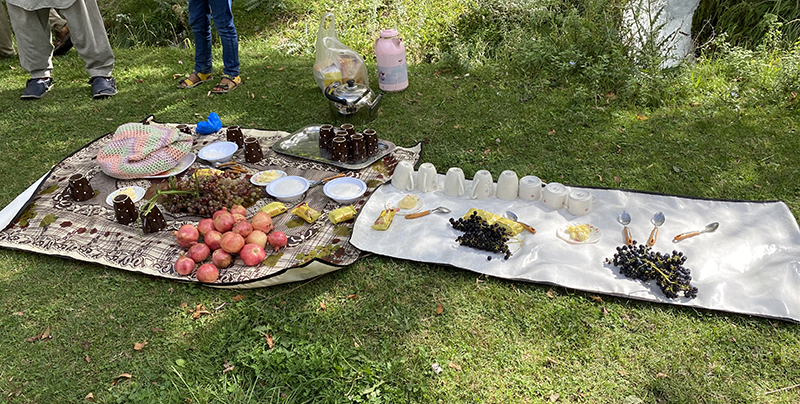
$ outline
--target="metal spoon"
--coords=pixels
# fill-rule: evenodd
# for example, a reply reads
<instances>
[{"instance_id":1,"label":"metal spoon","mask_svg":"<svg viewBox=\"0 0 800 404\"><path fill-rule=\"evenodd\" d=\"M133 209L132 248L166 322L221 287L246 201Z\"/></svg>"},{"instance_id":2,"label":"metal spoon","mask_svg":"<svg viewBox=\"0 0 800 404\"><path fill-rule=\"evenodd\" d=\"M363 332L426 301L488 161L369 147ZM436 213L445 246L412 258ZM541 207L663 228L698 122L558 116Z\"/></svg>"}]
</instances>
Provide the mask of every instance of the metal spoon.
<instances>
[{"instance_id":1,"label":"metal spoon","mask_svg":"<svg viewBox=\"0 0 800 404\"><path fill-rule=\"evenodd\" d=\"M651 232L647 244L648 247L652 246L655 244L658 233L658 227L662 225L665 221L665 217L663 213L659 211L655 214L651 220L655 227Z\"/></svg>"},{"instance_id":2,"label":"metal spoon","mask_svg":"<svg viewBox=\"0 0 800 404\"><path fill-rule=\"evenodd\" d=\"M682 233L674 237L673 242L677 242L683 240L687 238L693 237L703 233L708 233L713 232L719 228L719 222L713 222L707 225L706 225L704 229L688 232Z\"/></svg>"},{"instance_id":3,"label":"metal spoon","mask_svg":"<svg viewBox=\"0 0 800 404\"><path fill-rule=\"evenodd\" d=\"M406 219L413 219L425 216L435 212L445 213L449 213L452 211L448 208L443 206L440 206L433 209L420 212L406 215L405 216Z\"/></svg>"},{"instance_id":4,"label":"metal spoon","mask_svg":"<svg viewBox=\"0 0 800 404\"><path fill-rule=\"evenodd\" d=\"M630 231L627 226L631 223L631 217L627 211L623 210L621 214L617 218L620 223L624 226L623 231L625 239L625 245L632 245L633 241Z\"/></svg>"},{"instance_id":5,"label":"metal spoon","mask_svg":"<svg viewBox=\"0 0 800 404\"><path fill-rule=\"evenodd\" d=\"M536 231L533 227L529 225L519 221L517 216L514 212L508 211L506 211L504 216L509 219L518 223L523 226L524 229L533 234L537 233L536 232Z\"/></svg>"}]
</instances>

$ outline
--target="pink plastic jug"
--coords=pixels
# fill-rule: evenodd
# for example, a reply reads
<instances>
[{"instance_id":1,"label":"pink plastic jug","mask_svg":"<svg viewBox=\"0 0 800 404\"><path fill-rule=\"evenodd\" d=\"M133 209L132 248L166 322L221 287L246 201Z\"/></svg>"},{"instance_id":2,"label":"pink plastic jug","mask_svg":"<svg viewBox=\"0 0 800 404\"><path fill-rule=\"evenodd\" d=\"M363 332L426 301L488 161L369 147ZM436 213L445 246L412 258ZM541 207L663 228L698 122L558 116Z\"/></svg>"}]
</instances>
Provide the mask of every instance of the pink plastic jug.
<instances>
[{"instance_id":1,"label":"pink plastic jug","mask_svg":"<svg viewBox=\"0 0 800 404\"><path fill-rule=\"evenodd\" d=\"M396 29L381 30L380 36L375 42L375 49L379 86L380 89L386 91L401 91L407 88L408 81L406 57L404 45Z\"/></svg>"}]
</instances>

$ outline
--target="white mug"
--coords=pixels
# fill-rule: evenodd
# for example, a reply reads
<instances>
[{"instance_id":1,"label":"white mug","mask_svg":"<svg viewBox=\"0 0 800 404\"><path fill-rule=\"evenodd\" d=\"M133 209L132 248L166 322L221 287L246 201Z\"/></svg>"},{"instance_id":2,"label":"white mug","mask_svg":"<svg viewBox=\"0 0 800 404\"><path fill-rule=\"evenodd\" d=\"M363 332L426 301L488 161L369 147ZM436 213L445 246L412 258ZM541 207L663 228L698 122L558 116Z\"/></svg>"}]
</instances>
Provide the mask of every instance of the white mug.
<instances>
[{"instance_id":1,"label":"white mug","mask_svg":"<svg viewBox=\"0 0 800 404\"><path fill-rule=\"evenodd\" d=\"M520 179L519 184L519 195L520 199L529 201L533 201L541 199L542 195L542 182L540 178L536 176L525 176Z\"/></svg>"},{"instance_id":2,"label":"white mug","mask_svg":"<svg viewBox=\"0 0 800 404\"><path fill-rule=\"evenodd\" d=\"M434 165L430 163L424 163L420 165L416 178L416 185L419 190L423 192L432 192L438 190L438 175Z\"/></svg>"},{"instance_id":3,"label":"white mug","mask_svg":"<svg viewBox=\"0 0 800 404\"><path fill-rule=\"evenodd\" d=\"M519 183L517 174L511 170L504 170L498 178L496 193L497 198L504 200L514 200L518 197Z\"/></svg>"},{"instance_id":4,"label":"white mug","mask_svg":"<svg viewBox=\"0 0 800 404\"><path fill-rule=\"evenodd\" d=\"M592 212L593 204L596 199L590 192L583 190L574 190L568 194L566 206L569 213L578 216L585 215Z\"/></svg>"},{"instance_id":5,"label":"white mug","mask_svg":"<svg viewBox=\"0 0 800 404\"><path fill-rule=\"evenodd\" d=\"M391 178L391 184L400 191L412 191L415 185L414 178L414 168L412 163L406 160L403 160L398 163Z\"/></svg>"},{"instance_id":6,"label":"white mug","mask_svg":"<svg viewBox=\"0 0 800 404\"><path fill-rule=\"evenodd\" d=\"M474 199L483 200L491 198L493 195L493 181L492 174L487 170L478 170L476 173L472 181L473 189L472 187L471 198Z\"/></svg>"},{"instance_id":7,"label":"white mug","mask_svg":"<svg viewBox=\"0 0 800 404\"><path fill-rule=\"evenodd\" d=\"M461 197L465 192L465 177L463 172L461 168L455 167L451 167L448 171L445 177L444 188L444 193L448 196Z\"/></svg>"},{"instance_id":8,"label":"white mug","mask_svg":"<svg viewBox=\"0 0 800 404\"><path fill-rule=\"evenodd\" d=\"M548 207L555 210L559 209L565 206L569 190L563 185L559 183L548 183L542 192L542 202Z\"/></svg>"}]
</instances>

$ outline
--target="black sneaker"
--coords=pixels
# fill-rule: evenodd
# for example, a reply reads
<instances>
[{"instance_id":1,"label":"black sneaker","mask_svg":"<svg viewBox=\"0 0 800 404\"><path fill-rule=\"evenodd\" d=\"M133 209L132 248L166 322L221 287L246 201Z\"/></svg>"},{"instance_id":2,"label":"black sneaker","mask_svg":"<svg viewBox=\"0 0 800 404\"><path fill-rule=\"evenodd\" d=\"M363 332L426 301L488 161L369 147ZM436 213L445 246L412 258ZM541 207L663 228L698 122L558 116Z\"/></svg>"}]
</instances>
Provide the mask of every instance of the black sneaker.
<instances>
[{"instance_id":1,"label":"black sneaker","mask_svg":"<svg viewBox=\"0 0 800 404\"><path fill-rule=\"evenodd\" d=\"M39 99L43 97L49 90L53 85L53 81L51 77L45 77L41 78L34 78L27 80L25 89L21 96L21 99Z\"/></svg>"},{"instance_id":2,"label":"black sneaker","mask_svg":"<svg viewBox=\"0 0 800 404\"><path fill-rule=\"evenodd\" d=\"M99 99L111 97L117 93L117 89L115 80L113 77L109 77L95 76L90 79L88 83L92 85L93 99Z\"/></svg>"}]
</instances>

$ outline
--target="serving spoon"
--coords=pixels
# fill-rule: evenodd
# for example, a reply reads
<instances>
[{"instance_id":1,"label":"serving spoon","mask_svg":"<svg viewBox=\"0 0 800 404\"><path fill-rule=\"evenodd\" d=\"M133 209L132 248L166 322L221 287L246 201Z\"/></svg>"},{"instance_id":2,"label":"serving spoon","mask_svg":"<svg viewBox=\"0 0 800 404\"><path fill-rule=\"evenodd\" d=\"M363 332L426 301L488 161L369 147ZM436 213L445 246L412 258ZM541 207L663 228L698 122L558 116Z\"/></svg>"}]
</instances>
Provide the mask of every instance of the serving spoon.
<instances>
[{"instance_id":1,"label":"serving spoon","mask_svg":"<svg viewBox=\"0 0 800 404\"><path fill-rule=\"evenodd\" d=\"M449 213L452 211L448 208L443 206L440 206L433 209L405 215L406 220L407 219L413 219L425 216L435 212L445 213Z\"/></svg>"},{"instance_id":2,"label":"serving spoon","mask_svg":"<svg viewBox=\"0 0 800 404\"><path fill-rule=\"evenodd\" d=\"M703 233L708 233L713 232L719 228L719 222L713 222L707 225L703 229L689 232L682 233L674 237L673 242L677 242L683 240L687 238L693 237Z\"/></svg>"},{"instance_id":3,"label":"serving spoon","mask_svg":"<svg viewBox=\"0 0 800 404\"><path fill-rule=\"evenodd\" d=\"M508 211L506 211L504 215L506 218L511 220L520 224L524 229L533 234L536 234L536 230L531 226L525 223L519 221L517 216L514 212Z\"/></svg>"},{"instance_id":4,"label":"serving spoon","mask_svg":"<svg viewBox=\"0 0 800 404\"><path fill-rule=\"evenodd\" d=\"M631 217L627 211L623 210L621 214L618 216L617 220L624 226L623 231L625 239L625 245L632 245L633 241L630 231L627 226L631 223Z\"/></svg>"},{"instance_id":5,"label":"serving spoon","mask_svg":"<svg viewBox=\"0 0 800 404\"><path fill-rule=\"evenodd\" d=\"M655 244L658 233L658 227L662 225L665 221L665 217L663 213L659 211L659 212L655 213L651 221L655 228L651 231L650 236L648 240L647 245L649 248Z\"/></svg>"}]
</instances>

